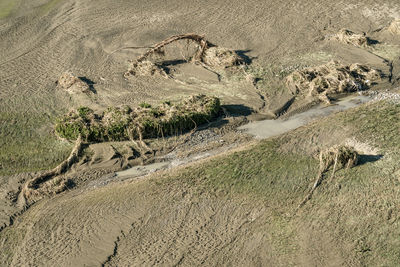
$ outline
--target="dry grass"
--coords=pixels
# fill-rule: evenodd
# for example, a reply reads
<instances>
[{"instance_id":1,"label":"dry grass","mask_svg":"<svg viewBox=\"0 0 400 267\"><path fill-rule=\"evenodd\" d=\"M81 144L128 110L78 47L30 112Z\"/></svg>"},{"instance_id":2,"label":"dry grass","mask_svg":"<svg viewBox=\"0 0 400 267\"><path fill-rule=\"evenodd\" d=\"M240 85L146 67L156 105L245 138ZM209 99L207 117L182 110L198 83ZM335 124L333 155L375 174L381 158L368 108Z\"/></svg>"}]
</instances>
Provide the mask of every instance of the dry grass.
<instances>
[{"instance_id":1,"label":"dry grass","mask_svg":"<svg viewBox=\"0 0 400 267\"><path fill-rule=\"evenodd\" d=\"M398 157L385 157L381 160L361 164L354 168L338 170L334 181L321 184L308 204L293 217L287 216L288 211L294 210L307 193L319 167L316 159L310 156L289 152L283 153L279 148L289 140L270 139L244 150L211 159L189 167L154 175L142 181L120 184L77 194L72 194L39 203L26 212L13 227L6 228L0 235L4 245L2 258L22 248L26 249L35 248L32 252L46 251L70 257L61 253L67 246L73 248L75 240L84 238L88 240L94 235L85 229L93 229L96 236L110 237L103 230L108 228L110 218L120 218L125 223L120 229L128 229L135 217L140 222L142 217L166 215L154 221L154 228L143 224L143 232L148 233L156 229L165 229L165 222L170 220L171 212L194 211L190 216L183 212L182 220L176 226L199 225L198 220L204 213L199 210L198 198L208 199L209 193L223 203L229 202L239 206L243 206L239 201L244 198L249 202L244 208L251 217L246 217L239 238L249 236L248 244L253 248L253 242L259 236L267 236L268 240L261 240L258 247L264 247L269 239L274 257L279 257L281 265L290 265L306 255L315 259L316 266L323 261L328 265L331 258L329 253L343 257L342 265L361 266L396 266L399 258L399 200L398 195L400 184L392 172L399 172ZM362 141L375 140L391 151L399 151L400 138L398 134L400 106L382 101L337 114L292 132L288 138L305 142L313 139L314 145L324 143L318 133L323 132L330 134L348 128L347 137L358 136ZM39 242L50 234L48 229L56 228L66 226L65 235L59 237L58 243ZM176 231L163 231L155 233L167 248L176 244ZM206 214L207 224L212 217L221 226L219 215L230 214L225 207L216 209L207 202L206 207L212 211ZM254 207L266 208L263 212L268 221L255 220L249 211ZM134 250L136 242L130 239L121 255ZM26 239L22 236L31 224L36 225ZM202 255L215 255L215 250L205 250L201 247ZM38 258L36 265L48 262L48 258ZM217 237L227 234L224 230L217 232ZM193 228L185 228L181 231L193 232ZM226 226L231 224L231 217L226 220ZM235 232L227 242L239 235ZM206 247L210 244L206 238L204 242ZM311 238L304 239L305 234ZM138 236L135 230L132 234Z\"/></svg>"},{"instance_id":2,"label":"dry grass","mask_svg":"<svg viewBox=\"0 0 400 267\"><path fill-rule=\"evenodd\" d=\"M59 176L66 172L73 164L79 160L79 156L83 149L83 141L80 135L75 144L75 145L68 158L53 169L42 173L33 178L25 183L18 197L18 204L22 207L33 203L39 200L45 196L56 194L61 192L65 190L68 186L68 181Z\"/></svg>"},{"instance_id":3,"label":"dry grass","mask_svg":"<svg viewBox=\"0 0 400 267\"><path fill-rule=\"evenodd\" d=\"M366 37L365 33L361 34L357 34L351 31L346 29L341 29L337 34L333 35L330 39L333 40L341 42L341 43L353 45L359 47L366 47L369 45L369 41L368 37Z\"/></svg>"},{"instance_id":4,"label":"dry grass","mask_svg":"<svg viewBox=\"0 0 400 267\"><path fill-rule=\"evenodd\" d=\"M400 35L400 19L397 19L393 21L388 28L388 31L393 34L396 35Z\"/></svg>"},{"instance_id":5,"label":"dry grass","mask_svg":"<svg viewBox=\"0 0 400 267\"><path fill-rule=\"evenodd\" d=\"M144 61L139 62L128 72L132 75L146 76L159 75L160 75L164 77L168 77L168 76L164 70L159 66L158 66L154 63L148 60L144 60Z\"/></svg>"},{"instance_id":6,"label":"dry grass","mask_svg":"<svg viewBox=\"0 0 400 267\"><path fill-rule=\"evenodd\" d=\"M237 65L241 63L242 59L233 51L226 48L220 47L214 46L216 47L211 47L207 49L204 53L202 60L206 65L217 68L225 68Z\"/></svg>"},{"instance_id":7,"label":"dry grass","mask_svg":"<svg viewBox=\"0 0 400 267\"><path fill-rule=\"evenodd\" d=\"M330 103L330 97L338 94L368 89L372 81L378 80L381 76L379 72L366 66L360 64L342 65L335 61L332 61L327 64L316 67L307 68L299 71L295 71L286 78L286 85L291 91L293 95L308 95L325 102Z\"/></svg>"},{"instance_id":8,"label":"dry grass","mask_svg":"<svg viewBox=\"0 0 400 267\"><path fill-rule=\"evenodd\" d=\"M347 169L357 165L358 159L358 153L352 147L344 146L334 146L328 149L321 151L319 159L320 159L320 172L322 173L327 171L330 167L334 166L334 170L342 168L346 168Z\"/></svg>"},{"instance_id":9,"label":"dry grass","mask_svg":"<svg viewBox=\"0 0 400 267\"><path fill-rule=\"evenodd\" d=\"M58 85L69 92L70 93L90 93L90 86L85 82L81 79L75 76L72 72L68 71L61 75L61 76L58 81Z\"/></svg>"},{"instance_id":10,"label":"dry grass","mask_svg":"<svg viewBox=\"0 0 400 267\"><path fill-rule=\"evenodd\" d=\"M183 46L178 46L178 49L181 50L181 55L184 50L188 50L188 48L192 43L196 47L193 55L191 55L189 60L186 58L184 59L192 62L197 62L213 68L227 68L238 64L242 62L242 58L233 51L226 48L222 48L215 45L206 40L203 36L191 33L188 34L174 35L152 46L154 47L133 61L130 68L123 76L128 77L131 75L148 75L161 74L166 77L165 73L154 61L154 57L165 57L165 52L164 48L169 45L185 39L188 42Z\"/></svg>"},{"instance_id":11,"label":"dry grass","mask_svg":"<svg viewBox=\"0 0 400 267\"><path fill-rule=\"evenodd\" d=\"M346 168L347 169L357 165L359 155L353 148L346 146L334 146L320 152L319 161L320 159L320 168L316 179L313 186L310 191L307 195L299 205L297 209L298 209L305 205L307 201L311 199L312 195L318 186L320 185L324 178L324 174L333 166L332 179L336 171L342 168Z\"/></svg>"}]
</instances>

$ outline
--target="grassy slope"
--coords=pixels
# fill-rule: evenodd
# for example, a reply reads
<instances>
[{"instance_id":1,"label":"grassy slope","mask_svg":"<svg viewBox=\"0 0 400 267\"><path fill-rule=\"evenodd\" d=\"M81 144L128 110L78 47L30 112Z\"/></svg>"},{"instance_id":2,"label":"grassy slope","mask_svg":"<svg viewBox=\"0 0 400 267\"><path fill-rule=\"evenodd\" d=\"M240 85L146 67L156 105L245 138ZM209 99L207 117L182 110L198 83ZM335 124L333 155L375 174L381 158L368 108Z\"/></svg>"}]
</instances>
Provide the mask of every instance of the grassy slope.
<instances>
[{"instance_id":1,"label":"grassy slope","mask_svg":"<svg viewBox=\"0 0 400 267\"><path fill-rule=\"evenodd\" d=\"M55 166L67 157L73 145L71 145L56 139L55 135L51 131L53 125L56 117L65 111L66 105L65 99L60 99L57 94L35 90L28 93L22 90L19 93L17 87L12 89L8 88L11 94L3 93L0 97L0 130L0 176L5 175L10 175L23 172L29 172L47 169ZM0 0L0 19L10 15L20 2L19 0ZM47 12L54 8L61 0L49 0L41 6L42 12Z\"/></svg>"},{"instance_id":2,"label":"grassy slope","mask_svg":"<svg viewBox=\"0 0 400 267\"><path fill-rule=\"evenodd\" d=\"M4 111L0 113L0 148L0 175L9 175L15 173L40 170L55 166L67 157L72 146L65 142L56 139L55 135L51 131L49 126L54 119L45 113L41 114L24 114Z\"/></svg>"},{"instance_id":3,"label":"grassy slope","mask_svg":"<svg viewBox=\"0 0 400 267\"><path fill-rule=\"evenodd\" d=\"M16 5L19 1L15 0L1 0L0 3L0 19L5 18L12 12Z\"/></svg>"},{"instance_id":4,"label":"grassy slope","mask_svg":"<svg viewBox=\"0 0 400 267\"><path fill-rule=\"evenodd\" d=\"M279 148L286 137L262 142L258 146L246 151L234 153L226 157L213 160L199 168L193 168L183 172L173 178L199 191L211 191L221 196L235 198L241 196L261 200L272 209L270 224L274 227L269 229L278 240L270 239L274 246L278 246L277 253L290 262L291 255L300 253L302 240L297 238L309 230L311 236L322 234L344 250L348 249L344 256L346 264L359 264L395 266L400 258L400 200L399 196L400 188L400 105L381 102L331 116L326 120L321 121L308 128L310 136L297 136L303 129L290 133L290 138L308 139L314 131L336 131L330 127L335 126L337 132L346 128L350 135L379 147L384 157L380 160L373 162L365 162L361 165L349 170L340 170L332 180L328 179L320 186L309 203L292 218L291 215L314 181L319 163L310 156L291 153L280 153ZM164 180L159 184L163 186L170 181ZM319 242L312 238L309 242Z\"/></svg>"},{"instance_id":5,"label":"grassy slope","mask_svg":"<svg viewBox=\"0 0 400 267\"><path fill-rule=\"evenodd\" d=\"M331 132L330 126L335 125L337 131L347 128L351 135L362 141L366 141L379 147L384 157L378 161L365 163L353 169L339 171L333 180L327 180L319 188L313 198L295 218L287 222L286 228L295 232L293 236L299 236L304 229L298 226L305 224L305 228L313 228L315 234L327 232L336 243L350 248L347 264L362 263L377 265L396 265L400 257L400 237L400 198L400 106L381 102L332 116L327 120L319 122L309 128L310 132L327 130ZM247 196L252 195L265 200L278 213L292 212L305 194L307 189L311 187L317 168L317 163L310 157L288 153L284 154L277 152L281 141L285 141L285 137L279 140L267 141L251 150L234 154L222 160L213 161L202 168L200 172L188 175L197 183L198 177L202 177L203 185L207 185L209 190L221 190L228 194L238 192ZM289 138L310 138L310 136L296 136L295 130Z\"/></svg>"},{"instance_id":6,"label":"grassy slope","mask_svg":"<svg viewBox=\"0 0 400 267\"><path fill-rule=\"evenodd\" d=\"M257 145L244 151L236 152L224 157L219 157L165 176L148 180L145 190L150 190L157 198L170 205L180 200L165 198L158 191L166 192L180 190L190 190L195 195L210 194L219 199L247 199L250 203L267 207L267 217L258 231L268 231L268 239L272 252L279 260L281 264L296 264L300 258L311 250L318 251L329 242L332 247L332 253L340 254L341 264L351 265L396 266L400 257L400 197L400 171L399 167L400 143L400 105L379 102L335 115L308 126L296 130L285 136L261 142ZM378 161L366 162L352 169L338 171L334 178L325 180L317 190L310 201L298 212L294 211L313 183L318 167L318 161L306 153L281 152L281 146L291 138L296 138L301 142L310 139L310 135L316 132L342 131L346 129L348 136L357 138L379 147L384 157ZM96 196L96 205L107 205L111 198L113 204L130 202L133 192L139 191L136 183L123 186L119 189L105 189L90 194L90 199ZM11 227L0 233L0 239L23 236L24 228ZM315 257L313 264L327 264ZM13 255L12 243L6 248ZM55 218L66 216L54 214ZM321 258L325 257L325 252L321 252ZM82 206L86 202L79 201ZM30 219L28 211L26 219Z\"/></svg>"},{"instance_id":7,"label":"grassy slope","mask_svg":"<svg viewBox=\"0 0 400 267\"><path fill-rule=\"evenodd\" d=\"M294 214L293 212L314 181L318 166L318 162L309 156L290 153L280 153L279 146L287 140L287 136L273 140L261 142L259 146L243 152L238 152L226 157L213 160L201 167L188 170L174 178L201 191L214 191L219 195L235 197L238 193L243 196L261 199L272 208L276 217L270 222L280 222L275 231L279 233L279 228L286 229L275 243L286 249L282 256L290 258L291 253L299 253L299 248L291 245L302 243L297 237L301 236L303 231L311 231L310 236L324 234L336 245L348 250L345 256L347 264L366 264L376 266L395 266L400 258L400 197L400 105L379 102L335 115L306 128L309 132L307 136L302 136L304 129L296 130L289 134L290 138L307 139L315 132L328 131L341 131L346 128L350 136L379 147L384 157L376 162L365 162L351 170L339 170L333 180L325 180L318 189L310 202L291 219L285 220L287 214Z\"/></svg>"}]
</instances>

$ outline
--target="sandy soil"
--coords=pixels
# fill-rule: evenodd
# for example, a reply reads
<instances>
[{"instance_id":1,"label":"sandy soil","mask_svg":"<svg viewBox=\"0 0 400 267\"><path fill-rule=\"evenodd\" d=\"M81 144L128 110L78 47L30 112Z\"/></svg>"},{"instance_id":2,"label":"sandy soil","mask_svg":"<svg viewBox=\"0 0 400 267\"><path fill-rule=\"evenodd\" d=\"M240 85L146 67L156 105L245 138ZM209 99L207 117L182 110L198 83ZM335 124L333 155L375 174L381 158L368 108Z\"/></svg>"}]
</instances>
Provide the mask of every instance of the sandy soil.
<instances>
[{"instance_id":1,"label":"sandy soil","mask_svg":"<svg viewBox=\"0 0 400 267\"><path fill-rule=\"evenodd\" d=\"M99 110L110 105L135 104L142 102L158 103L165 100L176 100L185 95L203 93L221 97L223 103L242 112L258 111L266 116L275 113L293 97L283 88L278 74L301 67L318 65L335 59L347 64L358 62L380 70L386 75L375 89L397 87L400 81L399 38L383 30L394 18L400 18L400 4L394 0L378 3L372 0L328 1L309 0L305 1L250 0L196 1L179 0L167 1L46 0L16 1L0 0L0 115L21 114L27 118L40 114L49 117L81 105L87 105ZM217 198L215 194L193 192L172 180L168 186L159 182L169 171L142 179L108 184L90 183L101 178L111 180L108 174L127 166L134 151L116 156L114 146L93 146L89 161L79 163L85 171L79 174L78 188L38 202L12 222L13 226L3 229L0 240L1 258L0 265L23 266L89 266L218 265L232 266L289 265L355 265L346 255L347 247L338 246L327 233L320 232L316 235L299 221L298 226L305 228L296 240L301 252L291 255L278 245L269 228L279 229L269 218L274 212L244 196L236 199ZM140 55L152 45L169 36L189 32L204 34L211 42L237 51L252 62L253 71L264 73L264 81L256 86L242 78L243 74L222 73L223 80L214 73L199 67L186 64L174 67L174 80L156 76L125 79L122 75L128 70L128 61ZM30 178L30 173L1 178L0 184L0 221L6 222L14 211L13 202L16 197L8 192L17 192L23 182ZM365 33L381 43L369 49L340 44L327 38L343 28ZM71 94L57 86L55 82L67 69L93 84L94 94ZM49 120L29 131L51 136L51 124ZM204 149L200 142L191 146L196 153ZM229 142L243 141L235 135ZM191 153L183 148L182 158ZM302 102L292 109L302 108ZM209 146L216 146L218 140Z\"/></svg>"},{"instance_id":2,"label":"sandy soil","mask_svg":"<svg viewBox=\"0 0 400 267\"><path fill-rule=\"evenodd\" d=\"M1 97L1 109L5 110L14 104L8 100L23 98L27 105L18 107L29 112L51 100L64 105L84 104L92 101L82 97L70 96L66 93L57 91L54 83L64 71L69 70L94 82L97 95L95 102L99 105L139 102L143 100L159 101L194 92L212 93L222 97L231 104L244 104L258 108L262 102L254 91L241 84L236 85L237 89L209 80L214 85L184 86L171 81L143 78L125 81L121 75L127 70L127 61L134 58L144 52L145 48L173 34L192 32L204 34L212 42L222 46L241 51L261 65L272 63L293 63L293 58L301 56L306 61L312 61L319 52L323 51L331 57L350 62L366 63L384 68L384 64L381 59L361 49L320 40L342 28L350 28L354 31L372 32L384 26L400 14L396 4L377 5L374 1L360 3L347 1L333 2L296 1L291 3L248 1L226 1L193 3L185 1L162 2L158 1L147 3L120 0L112 3L105 1L53 1L52 8L46 8L43 1L22 1L9 16L3 19L1 24L2 48L0 53ZM120 49L124 47L140 47L136 49Z\"/></svg>"}]
</instances>

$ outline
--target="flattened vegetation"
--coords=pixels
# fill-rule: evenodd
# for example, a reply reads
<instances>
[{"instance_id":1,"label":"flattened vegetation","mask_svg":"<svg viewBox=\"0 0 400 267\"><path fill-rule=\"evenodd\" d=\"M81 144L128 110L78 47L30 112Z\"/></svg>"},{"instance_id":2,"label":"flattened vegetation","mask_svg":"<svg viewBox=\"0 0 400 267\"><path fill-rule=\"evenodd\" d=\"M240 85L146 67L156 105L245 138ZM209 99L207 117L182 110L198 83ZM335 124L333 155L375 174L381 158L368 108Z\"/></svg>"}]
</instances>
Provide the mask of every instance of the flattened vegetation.
<instances>
[{"instance_id":1,"label":"flattened vegetation","mask_svg":"<svg viewBox=\"0 0 400 267\"><path fill-rule=\"evenodd\" d=\"M72 73L72 72L68 71L63 74L62 74L57 82L59 86L66 90L70 93L72 94L79 93L89 93L91 92L90 87L91 86L80 78L76 76Z\"/></svg>"},{"instance_id":2,"label":"flattened vegetation","mask_svg":"<svg viewBox=\"0 0 400 267\"><path fill-rule=\"evenodd\" d=\"M330 103L330 98L335 95L354 92L360 90L365 90L369 88L372 82L381 78L381 74L376 70L364 65L359 64L343 65L335 61L332 61L327 64L316 67L307 68L299 71L295 71L286 78L286 84L289 89L295 96L299 95L310 96L318 100Z\"/></svg>"},{"instance_id":3,"label":"flattened vegetation","mask_svg":"<svg viewBox=\"0 0 400 267\"><path fill-rule=\"evenodd\" d=\"M353 45L359 47L366 47L370 45L370 41L368 37L367 37L365 33L361 34L358 34L351 31L347 29L341 29L337 34L333 35L330 39L333 40L346 44Z\"/></svg>"},{"instance_id":4,"label":"flattened vegetation","mask_svg":"<svg viewBox=\"0 0 400 267\"><path fill-rule=\"evenodd\" d=\"M236 52L226 48L216 46L208 41L202 36L191 33L189 34L175 35L165 39L159 43L155 44L152 48L132 62L131 66L124 76L128 77L132 75L149 75L160 74L166 77L166 73L163 69L163 60L166 56L165 47L183 40L187 43L177 45L178 54L183 55L183 52L192 49L193 54L184 56L184 61L198 63L207 67L218 69L231 67L239 64L243 62L243 60Z\"/></svg>"},{"instance_id":5,"label":"flattened vegetation","mask_svg":"<svg viewBox=\"0 0 400 267\"><path fill-rule=\"evenodd\" d=\"M286 266L303 258L307 260L302 266L332 264L331 258L338 255L338 265L371 266L383 265L396 267L399 257L399 246L400 216L398 192L400 187L398 158L400 139L398 134L400 106L386 101L381 101L331 116L308 126L297 129L279 138L263 141L249 149L214 158L183 169L153 175L142 181L110 185L77 194L72 192L43 202L27 211L15 225L0 232L1 249L0 262L37 265L74 265L69 263L76 259L81 261L79 265L99 265L111 255L115 255L106 266L127 265L150 265L157 260L168 265L173 265L181 258L185 265L199 265L203 262L236 265L258 265L258 255L265 255L264 261ZM293 218L287 213L293 211L312 185L319 167L316 159L304 151L282 153L281 146L294 141L297 147L309 147L308 142L312 141L312 146L326 144L323 135L331 138L346 129L346 137L357 137L361 142L372 141L386 154L380 161L366 161L367 155L360 155L361 163L354 168L346 169L347 163L354 158L352 153L338 153L338 167L342 158L343 168L337 168L334 179L327 179L320 185L310 201ZM332 164L333 155L340 150L328 150L326 163ZM51 239L49 229L61 229ZM90 245L82 245L76 240L91 240ZM44 253L61 256L49 258ZM345 138L334 140L339 145ZM39 242L45 238L49 242Z\"/></svg>"},{"instance_id":6,"label":"flattened vegetation","mask_svg":"<svg viewBox=\"0 0 400 267\"><path fill-rule=\"evenodd\" d=\"M390 25L389 24L388 31L391 33L395 35L400 35L400 19L398 19L394 20Z\"/></svg>"}]
</instances>

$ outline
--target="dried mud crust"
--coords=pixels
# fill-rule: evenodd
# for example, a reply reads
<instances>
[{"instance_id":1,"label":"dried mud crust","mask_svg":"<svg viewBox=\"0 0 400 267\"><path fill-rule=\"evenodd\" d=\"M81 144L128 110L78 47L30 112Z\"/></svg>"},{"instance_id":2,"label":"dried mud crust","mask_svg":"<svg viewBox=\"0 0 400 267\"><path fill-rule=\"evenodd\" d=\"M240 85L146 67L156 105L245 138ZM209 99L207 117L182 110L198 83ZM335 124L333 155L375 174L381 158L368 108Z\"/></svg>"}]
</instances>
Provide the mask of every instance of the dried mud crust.
<instances>
[{"instance_id":1,"label":"dried mud crust","mask_svg":"<svg viewBox=\"0 0 400 267\"><path fill-rule=\"evenodd\" d=\"M204 33L209 40L221 46L249 51L249 56L258 58L253 61L262 64L277 61L308 50L316 51L321 49L315 39L321 37L321 32L326 26L330 32L335 32L339 29L351 25L351 29L362 31L368 30L369 26L376 28L388 26L390 13L386 15L384 20L376 21L375 10L381 14L386 9L394 14L398 9L398 2L393 0L386 2L390 7L374 8L376 1L350 1L319 2L314 0L300 3L288 2L277 2L272 5L262 5L257 1L206 1L199 2L177 1L157 3L135 1L131 3L121 1L117 4L104 1L96 4L71 0L59 1L45 16L38 14L37 3L47 2L34 0L20 5L12 18L5 19L0 31L2 42L0 52L0 113L13 116L29 114L50 117L80 105L91 106L92 99L75 94L71 97L65 90L54 90L54 83L65 70L72 69L76 74L83 73L97 82L96 87L98 94L95 100L101 108L111 105L117 105L131 103L138 104L143 101L151 101L155 103L197 93L214 94L220 97L224 101L249 106L256 111L260 106L253 89L244 90L220 83L218 88L203 84L199 86L178 86L173 80L163 83L156 77L142 77L126 81L122 75L127 69L127 59L133 59L140 55L150 45L172 34L183 32L191 32ZM40 170L51 161L43 158L42 150L36 148L38 138L28 132L37 132L53 122L50 118L31 125L17 118L16 126L26 129L26 138L13 129L7 134L8 129L1 130L5 148L1 157L15 156L25 167L22 171ZM361 54L354 53L340 44L331 44L339 49L344 58L362 58ZM57 158L57 163L70 151L64 151L62 156L55 156L58 151L46 153L49 158ZM22 170L4 163L2 171L10 173ZM29 147L30 153L12 152L27 149L23 144L26 142L35 144ZM127 49L111 53L122 46L143 47L139 49ZM363 8L371 10L370 17L362 16ZM52 134L50 130L42 134L43 139L50 138ZM223 17L215 10L227 10ZM353 4L358 4L360 8L347 9ZM283 102L280 98L269 102ZM310 18L317 14L316 22ZM57 143L51 144L48 148L56 147ZM28 158L41 159L33 162ZM256 16L257 20L248 20ZM354 20L355 16L363 19ZM144 12L137 13L138 8ZM371 19L373 25L368 24ZM248 16L242 16L245 12Z\"/></svg>"},{"instance_id":2,"label":"dried mud crust","mask_svg":"<svg viewBox=\"0 0 400 267\"><path fill-rule=\"evenodd\" d=\"M331 97L339 94L348 93L369 89L372 83L373 82L379 80L381 76L380 72L364 65L359 64L343 65L336 61L329 62L330 63L316 67L307 68L299 71L295 71L286 78L286 84L287 86L294 96L300 95L312 97L317 100L329 103Z\"/></svg>"},{"instance_id":3,"label":"dried mud crust","mask_svg":"<svg viewBox=\"0 0 400 267\"><path fill-rule=\"evenodd\" d=\"M11 216L12 220L21 215L35 203L41 200L54 197L68 189L77 189L87 190L94 187L104 186L109 183L119 181L114 173L134 167L138 167L156 162L173 161L180 164L167 167L170 168L189 164L200 159L211 157L225 152L251 141L250 137L235 130L238 125L247 121L243 118L234 118L222 119L218 122L210 123L210 127L202 126L196 131L181 135L164 139L150 139L139 142L131 141L98 143L89 145L78 138L69 157L54 169L25 175L28 177L20 181L21 187L8 192L7 205L10 209L4 211L3 217ZM0 231L13 224L0 217ZM149 172L145 172L137 177L146 176Z\"/></svg>"},{"instance_id":4,"label":"dried mud crust","mask_svg":"<svg viewBox=\"0 0 400 267\"><path fill-rule=\"evenodd\" d=\"M49 79L52 83L62 71L73 66L89 70L95 75L102 75L110 82L115 74L121 74L126 68L119 68L123 63L116 57L108 57L107 50L118 42L132 41L136 45L149 43L159 39L159 35L170 30L171 25L200 32L206 32L209 37L222 39L228 47L244 47L250 49L263 60L275 59L285 55L286 51L295 52L313 44L310 40L314 40L325 25L337 29L355 23L355 29L368 28L367 19L354 20L360 9L347 10L354 2L368 9L375 1L331 1L277 2L272 5L266 5L258 1L233 1L203 2L173 1L155 3L139 1L133 3L98 1L92 7L90 2L66 0L61 9L53 10L48 16L35 18L29 17L16 18L16 23L5 25L2 29L4 59L1 63L0 72L4 78L0 82L0 93L5 98L4 110L23 107L30 112L53 112L50 101L58 104L63 102L53 94ZM182 237L194 228L183 228L191 220L198 224L198 214L179 218L173 226L165 227L165 234L172 234L171 242L159 250L159 245L165 244L164 236L145 228L136 235L138 225L151 224L156 231L178 211L182 210L182 206L168 206L161 198L160 207L150 200L148 206L136 205L135 199L131 201L124 200L122 207L137 207L131 214L154 207L152 214L145 213L132 225L133 236L138 242L126 242L126 252L131 252L130 244L137 244L144 247L132 256L132 260L138 259L138 254L147 258L141 262L155 263L154 255L161 251L160 255L168 256L177 239L183 240L175 251L181 263L191 259L208 261L202 257L210 246L209 240L215 236L212 231L217 231L220 244L211 254L216 255L226 247L231 253L221 255L221 266L225 259L232 259L232 263L247 265L246 259L253 259L255 264L268 261L257 256L271 253L269 249L262 251L253 248L265 248L265 242L257 241L259 236L246 228L241 235L223 235L230 226L239 216L224 207L201 220L207 228L203 228L190 239ZM83 240L89 245L100 236L112 241L116 240L104 234L120 218L127 219L114 205L119 189L116 195L108 198L111 206L100 209L96 200L88 210L70 211L74 219L63 221L62 216L87 199L83 197L79 201L68 204L62 202L58 209L55 201L47 217L44 209L25 225L29 232L22 246L16 250L14 265L32 264L41 265L63 265L72 260L73 251L82 259L86 252L87 247L74 248L67 243L77 244ZM141 84L124 87L122 81L103 83L101 92L111 92L107 97L117 104L120 99L134 99L138 102L154 98L163 99L167 94L161 95L164 84L158 88ZM335 244L323 250L317 241L313 253L303 253L314 260L305 266L313 265L339 247ZM215 221L214 214L230 216L219 230L208 223ZM199 244L199 238L204 245L200 246L196 255L180 253L193 244ZM25 102L20 106L13 106L15 95L21 95L32 102ZM138 236L148 240L158 240L154 244L142 243ZM317 19L317 27L310 27L310 17ZM251 238L241 246L235 246L235 242L242 242L246 236ZM154 221L160 210L165 210L165 216ZM194 212L197 206L188 201L186 205ZM98 231L92 236L82 238L82 233L91 234L93 230ZM310 232L313 237L322 236L323 232ZM188 194L182 188L182 192L171 192L181 196ZM100 217L90 217L87 212L95 212ZM227 10L224 16L214 10ZM266 230L262 228L259 235L265 237ZM80 231L75 239L70 232ZM121 250L118 256L126 255L121 244ZM48 227L42 227L42 222L49 222ZM143 14L136 14L137 9L143 10ZM395 1L388 1L395 6L399 4ZM204 207L216 207L207 203ZM228 231L235 233L236 227ZM238 259L231 255L242 255ZM243 247L250 250L243 253ZM47 256L58 254L56 258ZM259 18L255 20L248 20L253 17ZM245 11L249 16L242 16ZM243 38L244 33L250 38ZM229 250L233 245L236 250ZM111 245L108 255L112 253ZM195 10L198 16L193 16ZM207 262L212 264L212 258ZM114 214L107 213L115 210ZM56 210L61 214L54 214ZM279 18L288 18L283 21Z\"/></svg>"}]
</instances>

